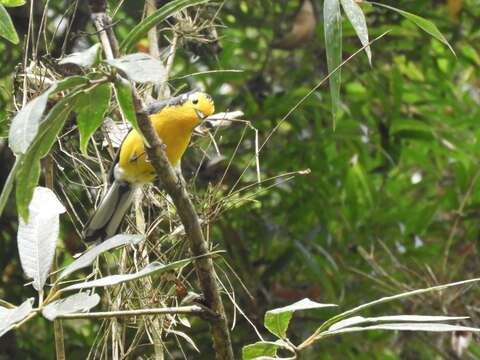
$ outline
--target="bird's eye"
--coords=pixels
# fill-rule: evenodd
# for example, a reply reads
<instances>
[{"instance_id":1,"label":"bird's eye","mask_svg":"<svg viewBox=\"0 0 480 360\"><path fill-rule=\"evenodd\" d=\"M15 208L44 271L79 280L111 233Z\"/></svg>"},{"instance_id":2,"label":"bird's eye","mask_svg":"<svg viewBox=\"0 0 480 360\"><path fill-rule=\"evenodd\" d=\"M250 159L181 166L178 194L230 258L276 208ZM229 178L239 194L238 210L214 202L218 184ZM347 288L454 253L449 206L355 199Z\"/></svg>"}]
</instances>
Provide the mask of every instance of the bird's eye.
<instances>
[{"instance_id":1,"label":"bird's eye","mask_svg":"<svg viewBox=\"0 0 480 360\"><path fill-rule=\"evenodd\" d=\"M198 104L199 99L198 101L198 99L193 99L192 102L194 105Z\"/></svg>"}]
</instances>

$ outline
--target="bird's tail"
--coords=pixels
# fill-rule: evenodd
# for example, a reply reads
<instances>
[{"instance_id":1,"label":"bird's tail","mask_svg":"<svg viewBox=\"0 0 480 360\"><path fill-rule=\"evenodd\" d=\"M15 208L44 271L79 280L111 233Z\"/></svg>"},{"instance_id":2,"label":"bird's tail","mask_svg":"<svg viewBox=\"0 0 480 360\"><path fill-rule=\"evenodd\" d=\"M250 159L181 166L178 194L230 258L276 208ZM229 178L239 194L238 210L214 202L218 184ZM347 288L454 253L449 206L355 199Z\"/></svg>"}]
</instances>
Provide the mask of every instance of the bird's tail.
<instances>
[{"instance_id":1,"label":"bird's tail","mask_svg":"<svg viewBox=\"0 0 480 360\"><path fill-rule=\"evenodd\" d=\"M129 183L115 180L102 200L99 206L84 227L83 235L85 242L102 241L115 235L123 219L133 200L133 196L136 188Z\"/></svg>"}]
</instances>

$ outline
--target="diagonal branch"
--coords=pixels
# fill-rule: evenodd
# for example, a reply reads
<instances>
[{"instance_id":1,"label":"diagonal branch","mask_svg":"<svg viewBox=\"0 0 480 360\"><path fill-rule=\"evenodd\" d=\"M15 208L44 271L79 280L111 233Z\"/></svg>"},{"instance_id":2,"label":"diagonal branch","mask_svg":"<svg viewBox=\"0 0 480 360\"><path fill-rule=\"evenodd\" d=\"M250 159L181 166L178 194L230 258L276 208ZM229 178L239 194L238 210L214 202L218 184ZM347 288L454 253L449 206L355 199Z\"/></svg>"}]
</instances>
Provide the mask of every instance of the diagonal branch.
<instances>
[{"instance_id":1,"label":"diagonal branch","mask_svg":"<svg viewBox=\"0 0 480 360\"><path fill-rule=\"evenodd\" d=\"M216 281L216 276L212 260L208 255L208 246L203 234L198 216L186 190L168 161L162 142L156 133L147 115L143 110L142 102L133 89L138 124L149 146L145 146L150 161L155 169L159 179L166 191L170 196L176 207L189 241L191 251L193 256L199 257L195 262L196 271L207 307L217 316L210 318L210 322L216 356L220 360L230 360L234 359L227 319L220 294L220 289ZM106 13L106 0L89 0L89 4L92 14L92 19L98 31L106 28L112 31L109 36L102 36L103 32L98 33L107 58L116 56L115 45L116 41L111 24L111 20Z\"/></svg>"},{"instance_id":2,"label":"diagonal branch","mask_svg":"<svg viewBox=\"0 0 480 360\"><path fill-rule=\"evenodd\" d=\"M216 321L211 321L211 327L217 359L225 360L234 359L226 316L220 294L220 290L216 281L212 258L206 256L209 250L201 228L199 219L185 187L168 161L163 144L157 135L146 113L137 109L142 109L140 100L136 97L135 106L137 110L137 118L138 124L146 140L150 146L145 146L149 160L155 169L160 181L176 207L187 236L193 256L202 256L194 262L200 285L208 307L217 315Z\"/></svg>"}]
</instances>

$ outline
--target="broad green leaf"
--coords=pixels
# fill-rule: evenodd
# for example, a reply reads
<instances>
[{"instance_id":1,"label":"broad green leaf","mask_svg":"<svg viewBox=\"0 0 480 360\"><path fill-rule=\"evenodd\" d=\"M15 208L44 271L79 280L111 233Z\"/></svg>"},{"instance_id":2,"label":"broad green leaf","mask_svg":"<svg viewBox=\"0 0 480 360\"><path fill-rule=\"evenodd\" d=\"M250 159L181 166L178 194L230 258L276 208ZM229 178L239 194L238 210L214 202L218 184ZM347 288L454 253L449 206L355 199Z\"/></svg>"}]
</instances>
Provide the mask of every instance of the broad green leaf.
<instances>
[{"instance_id":1,"label":"broad green leaf","mask_svg":"<svg viewBox=\"0 0 480 360\"><path fill-rule=\"evenodd\" d=\"M15 162L9 173L2 190L0 196L0 218L2 214L9 199L10 194L13 188L13 186L15 179L16 174L20 166L21 162L21 156L16 158Z\"/></svg>"},{"instance_id":2,"label":"broad green leaf","mask_svg":"<svg viewBox=\"0 0 480 360\"><path fill-rule=\"evenodd\" d=\"M401 74L414 81L425 82L425 76L421 68L418 67L415 62L407 60L406 55L394 56L394 61L398 68ZM414 93L413 96L420 96Z\"/></svg>"},{"instance_id":3,"label":"broad green leaf","mask_svg":"<svg viewBox=\"0 0 480 360\"><path fill-rule=\"evenodd\" d=\"M86 68L88 68L98 63L100 58L101 44L98 43L83 51L70 54L59 60L59 65L66 64L74 64Z\"/></svg>"},{"instance_id":4,"label":"broad green leaf","mask_svg":"<svg viewBox=\"0 0 480 360\"><path fill-rule=\"evenodd\" d=\"M388 316L372 317L367 318L360 316L356 316L346 319L340 321L332 325L328 330L333 331L338 330L344 328L351 327L355 325L367 323L372 323L393 321L395 322L399 321L406 322L424 322L422 323L430 322L451 321L468 319L468 317L461 317L439 316L412 315L411 315L396 315L392 316Z\"/></svg>"},{"instance_id":5,"label":"broad green leaf","mask_svg":"<svg viewBox=\"0 0 480 360\"><path fill-rule=\"evenodd\" d=\"M58 279L60 280L78 270L86 267L92 264L95 259L101 254L112 249L128 244L133 245L137 244L146 238L142 235L128 235L120 234L108 239L96 246L90 248L83 254L74 261L63 270Z\"/></svg>"},{"instance_id":6,"label":"broad green leaf","mask_svg":"<svg viewBox=\"0 0 480 360\"><path fill-rule=\"evenodd\" d=\"M72 76L52 85L40 95L29 102L20 110L12 120L9 132L9 146L16 155L23 154L25 153L37 135L41 121L43 115L48 101L48 97L54 93L67 90L88 83L88 78L79 76Z\"/></svg>"},{"instance_id":7,"label":"broad green leaf","mask_svg":"<svg viewBox=\"0 0 480 360\"><path fill-rule=\"evenodd\" d=\"M167 77L165 68L160 61L147 54L141 53L136 53L130 54L117 59L110 59L105 61L110 65L120 70L131 80L138 83L162 83L166 81Z\"/></svg>"},{"instance_id":8,"label":"broad green leaf","mask_svg":"<svg viewBox=\"0 0 480 360\"><path fill-rule=\"evenodd\" d=\"M329 307L334 307L338 305L332 304L324 304L315 302L307 298L306 298L288 306L267 311L265 315L264 322L264 326L273 334L277 336L282 339L286 337L286 332L288 328L289 324L294 312L300 310L315 309Z\"/></svg>"},{"instance_id":9,"label":"broad green leaf","mask_svg":"<svg viewBox=\"0 0 480 360\"><path fill-rule=\"evenodd\" d=\"M170 329L166 329L167 334L170 334L181 338L188 342L188 343L197 353L201 353L200 349L199 349L192 338L184 332L176 330L172 329L174 328L168 328Z\"/></svg>"},{"instance_id":10,"label":"broad green leaf","mask_svg":"<svg viewBox=\"0 0 480 360\"><path fill-rule=\"evenodd\" d=\"M44 92L26 104L16 115L13 119L9 131L9 146L16 155L23 154L25 153L37 134L41 118L45 110L49 96L56 88L57 84L54 84Z\"/></svg>"},{"instance_id":11,"label":"broad green leaf","mask_svg":"<svg viewBox=\"0 0 480 360\"><path fill-rule=\"evenodd\" d=\"M257 359L261 357L265 358L266 357L270 357L273 359L277 354L278 349L284 347L284 343L280 341L274 342L262 341L242 347L242 360L252 360Z\"/></svg>"},{"instance_id":12,"label":"broad green leaf","mask_svg":"<svg viewBox=\"0 0 480 360\"><path fill-rule=\"evenodd\" d=\"M41 125L39 133L25 155L23 155L18 169L16 173L16 191L17 209L19 214L25 222L28 222L28 206L32 198L34 189L37 185L40 174L40 160L47 155L54 143L58 134L61 130L70 112L72 111L78 92L68 95L58 102L50 111Z\"/></svg>"},{"instance_id":13,"label":"broad green leaf","mask_svg":"<svg viewBox=\"0 0 480 360\"><path fill-rule=\"evenodd\" d=\"M74 110L77 114L77 121L80 137L80 149L83 154L86 154L88 143L91 137L102 123L104 119L104 116L109 106L111 95L111 84L105 83L89 90L85 90L78 98Z\"/></svg>"},{"instance_id":14,"label":"broad green leaf","mask_svg":"<svg viewBox=\"0 0 480 360\"><path fill-rule=\"evenodd\" d=\"M55 93L68 90L75 90L76 88L89 83L89 78L88 78L84 76L74 75L76 76L71 76L64 79L57 83L57 85L55 89Z\"/></svg>"},{"instance_id":15,"label":"broad green leaf","mask_svg":"<svg viewBox=\"0 0 480 360\"><path fill-rule=\"evenodd\" d=\"M123 116L132 126L139 134L143 134L140 130L138 125L132 92L131 84L126 80L120 77L115 80L114 87L116 96L121 112Z\"/></svg>"},{"instance_id":16,"label":"broad green leaf","mask_svg":"<svg viewBox=\"0 0 480 360\"><path fill-rule=\"evenodd\" d=\"M169 2L144 19L131 30L120 46L122 51L126 53L143 37L147 34L148 31L156 25L162 22L174 14L190 6L202 4L208 2L208 0L174 0Z\"/></svg>"},{"instance_id":17,"label":"broad green leaf","mask_svg":"<svg viewBox=\"0 0 480 360\"><path fill-rule=\"evenodd\" d=\"M359 190L367 201L369 206L373 207L374 202L372 192L370 188L367 176L363 168L360 163L356 162L357 163L353 164L351 170L353 175L356 180L357 187L357 194Z\"/></svg>"},{"instance_id":18,"label":"broad green leaf","mask_svg":"<svg viewBox=\"0 0 480 360\"><path fill-rule=\"evenodd\" d=\"M15 29L10 16L3 5L1 3L0 5L0 36L6 39L12 43L14 44L18 44L19 40L18 35Z\"/></svg>"},{"instance_id":19,"label":"broad green leaf","mask_svg":"<svg viewBox=\"0 0 480 360\"><path fill-rule=\"evenodd\" d=\"M90 295L86 293L78 293L68 297L51 303L46 306L42 309L42 313L44 317L51 321L52 321L59 316L66 314L77 313L85 312L96 306L100 301L100 297L98 294L94 294Z\"/></svg>"},{"instance_id":20,"label":"broad green leaf","mask_svg":"<svg viewBox=\"0 0 480 360\"><path fill-rule=\"evenodd\" d=\"M141 270L136 273L131 274L127 274L115 275L104 277L99 279L71 285L62 289L62 292L66 291L82 289L96 287L102 287L115 285L148 276L155 274L160 274L169 271L177 269L186 265L192 261L192 258L176 261L169 264L164 264L157 262L153 262Z\"/></svg>"},{"instance_id":21,"label":"broad green leaf","mask_svg":"<svg viewBox=\"0 0 480 360\"><path fill-rule=\"evenodd\" d=\"M32 308L33 298L25 301L18 307L11 309L7 309L0 306L0 337L13 328L17 324L23 320L32 312Z\"/></svg>"},{"instance_id":22,"label":"broad green leaf","mask_svg":"<svg viewBox=\"0 0 480 360\"><path fill-rule=\"evenodd\" d=\"M359 39L361 43L365 48L366 53L371 66L371 50L369 45L369 41L368 28L366 22L365 16L362 10L358 4L355 0L340 0L343 8Z\"/></svg>"},{"instance_id":23,"label":"broad green leaf","mask_svg":"<svg viewBox=\"0 0 480 360\"><path fill-rule=\"evenodd\" d=\"M329 79L331 99L332 99L332 110L334 125L337 117L340 104L341 69L339 68L337 71L333 72L342 62L342 38L341 17L339 0L325 0L324 3L323 13L324 19L324 29L327 63L328 70L330 75Z\"/></svg>"},{"instance_id":24,"label":"broad green leaf","mask_svg":"<svg viewBox=\"0 0 480 360\"><path fill-rule=\"evenodd\" d=\"M37 291L41 291L48 277L53 261L60 228L59 215L66 210L51 189L41 187L36 187L34 191L32 199L29 205L29 219L27 224L21 217L19 223L17 239L18 250L22 268L27 277L33 280L33 286Z\"/></svg>"},{"instance_id":25,"label":"broad green leaf","mask_svg":"<svg viewBox=\"0 0 480 360\"><path fill-rule=\"evenodd\" d=\"M478 66L480 66L480 56L476 49L472 46L468 44L466 44L462 46L461 51L464 56L468 59L474 63Z\"/></svg>"},{"instance_id":26,"label":"broad green leaf","mask_svg":"<svg viewBox=\"0 0 480 360\"><path fill-rule=\"evenodd\" d=\"M403 16L407 19L411 21L420 28L441 42L449 48L454 55L456 55L454 50L444 36L439 30L435 24L428 20L419 16L391 6L384 4L376 2L371 2L371 4L387 8L396 12Z\"/></svg>"},{"instance_id":27,"label":"broad green leaf","mask_svg":"<svg viewBox=\"0 0 480 360\"><path fill-rule=\"evenodd\" d=\"M6 7L17 7L22 6L25 4L25 0L0 0L0 4L4 5Z\"/></svg>"},{"instance_id":28,"label":"broad green leaf","mask_svg":"<svg viewBox=\"0 0 480 360\"><path fill-rule=\"evenodd\" d=\"M393 122L390 130L392 135L403 138L411 138L419 140L430 140L434 139L434 135L432 127L428 124L422 121L407 119L402 119Z\"/></svg>"},{"instance_id":29,"label":"broad green leaf","mask_svg":"<svg viewBox=\"0 0 480 360\"><path fill-rule=\"evenodd\" d=\"M21 168L17 171L16 178L16 194L17 210L20 216L24 221L28 221L29 213L28 206L33 195L34 188L38 183L41 171L40 164L40 159L36 157L34 153L31 153L23 158Z\"/></svg>"}]
</instances>

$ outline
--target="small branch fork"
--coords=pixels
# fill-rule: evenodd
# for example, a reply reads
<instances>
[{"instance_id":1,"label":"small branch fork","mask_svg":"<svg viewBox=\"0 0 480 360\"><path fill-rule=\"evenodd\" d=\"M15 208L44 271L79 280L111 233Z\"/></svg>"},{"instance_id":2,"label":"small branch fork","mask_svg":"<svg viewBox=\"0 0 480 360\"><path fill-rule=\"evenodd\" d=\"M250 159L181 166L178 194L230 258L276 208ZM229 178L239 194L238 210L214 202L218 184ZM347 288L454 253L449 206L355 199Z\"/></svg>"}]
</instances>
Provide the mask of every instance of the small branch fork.
<instances>
[{"instance_id":1,"label":"small branch fork","mask_svg":"<svg viewBox=\"0 0 480 360\"><path fill-rule=\"evenodd\" d=\"M209 318L216 356L217 360L234 360L229 328L224 308L220 294L220 289L216 281L216 276L212 259L208 255L208 245L204 237L200 224L199 218L190 199L189 195L167 159L163 144L153 128L148 116L143 110L143 105L135 90L133 91L138 124L149 146L145 146L149 159L155 169L159 179L166 191L170 196L176 207L190 244L190 249L193 256L200 257L194 262L200 286L204 296L207 306L215 316ZM92 20L99 34L106 57L110 58L118 56L118 43L111 27L111 19L106 13L106 0L89 0Z\"/></svg>"}]
</instances>

